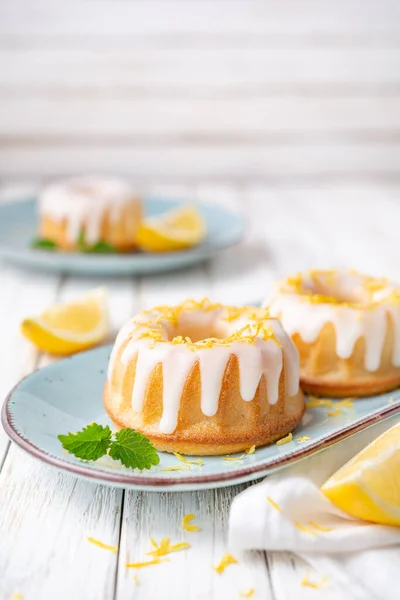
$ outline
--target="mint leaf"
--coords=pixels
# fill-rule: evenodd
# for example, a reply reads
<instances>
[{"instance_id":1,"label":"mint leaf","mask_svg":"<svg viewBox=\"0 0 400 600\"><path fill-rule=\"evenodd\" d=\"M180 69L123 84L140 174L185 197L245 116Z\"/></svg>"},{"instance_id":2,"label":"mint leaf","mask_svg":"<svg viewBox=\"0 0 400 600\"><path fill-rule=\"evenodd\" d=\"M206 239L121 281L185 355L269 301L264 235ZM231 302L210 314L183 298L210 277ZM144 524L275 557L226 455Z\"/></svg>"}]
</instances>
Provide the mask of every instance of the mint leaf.
<instances>
[{"instance_id":1,"label":"mint leaf","mask_svg":"<svg viewBox=\"0 0 400 600\"><path fill-rule=\"evenodd\" d=\"M104 426L94 423L89 425L81 431L77 433L70 433L67 435L59 435L58 438L65 449L79 458L86 460L96 460L106 454L110 444L112 432L108 425Z\"/></svg>"},{"instance_id":2,"label":"mint leaf","mask_svg":"<svg viewBox=\"0 0 400 600\"><path fill-rule=\"evenodd\" d=\"M41 238L35 238L31 243L31 247L33 248L51 250L55 250L58 248L57 244L53 241L49 239Z\"/></svg>"},{"instance_id":3,"label":"mint leaf","mask_svg":"<svg viewBox=\"0 0 400 600\"><path fill-rule=\"evenodd\" d=\"M114 460L120 460L124 466L133 468L144 469L150 469L152 465L157 465L160 460L156 450L149 440L142 434L132 429L123 429L116 433L115 438L111 443L109 454Z\"/></svg>"},{"instance_id":4,"label":"mint leaf","mask_svg":"<svg viewBox=\"0 0 400 600\"><path fill-rule=\"evenodd\" d=\"M116 253L117 251L115 247L108 243L103 241L100 241L95 244L87 249L88 252L95 253Z\"/></svg>"}]
</instances>

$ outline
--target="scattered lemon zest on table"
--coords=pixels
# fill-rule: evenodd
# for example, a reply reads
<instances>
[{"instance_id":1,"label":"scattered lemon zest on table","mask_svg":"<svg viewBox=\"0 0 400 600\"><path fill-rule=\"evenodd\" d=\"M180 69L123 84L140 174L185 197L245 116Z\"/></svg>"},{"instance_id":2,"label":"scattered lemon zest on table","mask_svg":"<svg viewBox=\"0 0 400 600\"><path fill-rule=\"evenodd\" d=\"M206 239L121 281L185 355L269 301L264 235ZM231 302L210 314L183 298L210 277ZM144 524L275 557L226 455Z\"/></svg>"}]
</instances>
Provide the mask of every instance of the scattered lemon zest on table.
<instances>
[{"instance_id":1,"label":"scattered lemon zest on table","mask_svg":"<svg viewBox=\"0 0 400 600\"><path fill-rule=\"evenodd\" d=\"M288 435L283 438L282 438L276 442L276 445L282 445L288 443L289 443L293 440L293 436L291 432Z\"/></svg>"},{"instance_id":2,"label":"scattered lemon zest on table","mask_svg":"<svg viewBox=\"0 0 400 600\"><path fill-rule=\"evenodd\" d=\"M277 511L282 512L282 510L280 506L269 496L267 496L267 500Z\"/></svg>"},{"instance_id":3,"label":"scattered lemon zest on table","mask_svg":"<svg viewBox=\"0 0 400 600\"><path fill-rule=\"evenodd\" d=\"M190 523L194 518L195 517L194 513L190 513L190 514L185 515L182 521L182 526L185 531L192 532L196 532L200 530L199 526Z\"/></svg>"},{"instance_id":4,"label":"scattered lemon zest on table","mask_svg":"<svg viewBox=\"0 0 400 600\"><path fill-rule=\"evenodd\" d=\"M24 597L23 594L19 593L16 593L12 594L12 595L10 600L23 600Z\"/></svg>"},{"instance_id":5,"label":"scattered lemon zest on table","mask_svg":"<svg viewBox=\"0 0 400 600\"><path fill-rule=\"evenodd\" d=\"M328 411L327 414L328 416L333 417L338 416L344 413L343 412L343 411L339 409L338 410L332 411Z\"/></svg>"},{"instance_id":6,"label":"scattered lemon zest on table","mask_svg":"<svg viewBox=\"0 0 400 600\"><path fill-rule=\"evenodd\" d=\"M203 466L203 460L199 458L197 459L187 459L177 452L172 453L174 454L177 459L184 463L196 465L201 466Z\"/></svg>"},{"instance_id":7,"label":"scattered lemon zest on table","mask_svg":"<svg viewBox=\"0 0 400 600\"><path fill-rule=\"evenodd\" d=\"M126 568L141 568L153 565L156 565L163 562L169 562L169 559L163 558L158 558L144 562L132 563L128 563L126 564Z\"/></svg>"},{"instance_id":8,"label":"scattered lemon zest on table","mask_svg":"<svg viewBox=\"0 0 400 600\"><path fill-rule=\"evenodd\" d=\"M135 574L133 578L134 583L137 585L141 584L140 583L139 579L137 574Z\"/></svg>"},{"instance_id":9,"label":"scattered lemon zest on table","mask_svg":"<svg viewBox=\"0 0 400 600\"><path fill-rule=\"evenodd\" d=\"M190 465L171 465L173 466L168 466L161 469L161 471L177 471L190 470Z\"/></svg>"},{"instance_id":10,"label":"scattered lemon zest on table","mask_svg":"<svg viewBox=\"0 0 400 600\"><path fill-rule=\"evenodd\" d=\"M227 457L222 457L221 460L228 461L242 461L245 456L246 456L245 454L238 457L233 457L225 456Z\"/></svg>"},{"instance_id":11,"label":"scattered lemon zest on table","mask_svg":"<svg viewBox=\"0 0 400 600\"><path fill-rule=\"evenodd\" d=\"M310 439L310 437L308 436L304 436L297 438L298 443L299 442L303 442L311 440Z\"/></svg>"},{"instance_id":12,"label":"scattered lemon zest on table","mask_svg":"<svg viewBox=\"0 0 400 600\"><path fill-rule=\"evenodd\" d=\"M255 594L255 590L253 587L246 592L239 592L240 596L244 598L252 598Z\"/></svg>"},{"instance_id":13,"label":"scattered lemon zest on table","mask_svg":"<svg viewBox=\"0 0 400 600\"><path fill-rule=\"evenodd\" d=\"M146 554L151 555L157 558L158 557L164 556L171 553L190 548L190 544L186 542L183 542L171 545L169 536L160 540L159 546L151 537L151 542L155 549Z\"/></svg>"},{"instance_id":14,"label":"scattered lemon zest on table","mask_svg":"<svg viewBox=\"0 0 400 600\"><path fill-rule=\"evenodd\" d=\"M318 589L324 585L328 580L329 579L327 576L323 576L321 580L318 582L314 582L310 581L309 576L309 569L301 582L301 585L305 587L309 587L314 589Z\"/></svg>"},{"instance_id":15,"label":"scattered lemon zest on table","mask_svg":"<svg viewBox=\"0 0 400 600\"><path fill-rule=\"evenodd\" d=\"M254 445L252 446L248 449L245 450L246 454L253 454L255 452L256 446Z\"/></svg>"},{"instance_id":16,"label":"scattered lemon zest on table","mask_svg":"<svg viewBox=\"0 0 400 600\"><path fill-rule=\"evenodd\" d=\"M306 526L301 524L301 523L296 522L293 524L297 527L296 528L305 533L307 533L314 536L317 536L317 533L312 530Z\"/></svg>"},{"instance_id":17,"label":"scattered lemon zest on table","mask_svg":"<svg viewBox=\"0 0 400 600\"><path fill-rule=\"evenodd\" d=\"M93 544L98 546L99 547L110 551L116 554L118 550L118 546L113 545L109 545L102 542L91 537L88 537L87 540L88 541Z\"/></svg>"},{"instance_id":18,"label":"scattered lemon zest on table","mask_svg":"<svg viewBox=\"0 0 400 600\"><path fill-rule=\"evenodd\" d=\"M307 523L316 529L322 532L328 532L333 531L333 528L328 528L321 525L313 521L310 521Z\"/></svg>"},{"instance_id":19,"label":"scattered lemon zest on table","mask_svg":"<svg viewBox=\"0 0 400 600\"><path fill-rule=\"evenodd\" d=\"M222 574L229 565L234 564L238 564L238 562L233 555L227 553L222 556L222 557L218 566L213 568L218 574Z\"/></svg>"}]
</instances>

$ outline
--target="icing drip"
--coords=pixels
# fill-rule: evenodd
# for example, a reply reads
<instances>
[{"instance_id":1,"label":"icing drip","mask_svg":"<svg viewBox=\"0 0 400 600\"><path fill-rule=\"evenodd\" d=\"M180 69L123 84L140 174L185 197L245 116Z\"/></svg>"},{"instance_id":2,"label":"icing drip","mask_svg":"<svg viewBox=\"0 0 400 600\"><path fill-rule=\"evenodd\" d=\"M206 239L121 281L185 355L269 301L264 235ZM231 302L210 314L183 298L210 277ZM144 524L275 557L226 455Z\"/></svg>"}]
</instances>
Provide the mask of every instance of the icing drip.
<instances>
[{"instance_id":1,"label":"icing drip","mask_svg":"<svg viewBox=\"0 0 400 600\"><path fill-rule=\"evenodd\" d=\"M339 358L346 359L351 357L358 339L363 338L365 342L365 354L364 363L365 369L371 372L379 369L387 331L389 315L393 327L394 339L392 361L393 366L400 366L400 305L395 288L386 280L377 280L352 273L335 273L330 278L330 286L324 281L323 293L328 295L319 295L319 289L314 293L315 277L312 283L310 275L305 275L300 288L298 278L293 284L285 282L269 305L271 315L279 318L286 332L291 336L298 333L305 343L312 343L316 341L324 326L329 323L334 327L336 338L336 353ZM335 289L340 300L335 302Z\"/></svg>"},{"instance_id":2,"label":"icing drip","mask_svg":"<svg viewBox=\"0 0 400 600\"><path fill-rule=\"evenodd\" d=\"M94 244L100 240L101 225L105 212L109 212L111 220L116 223L120 218L123 208L135 200L136 196L129 184L117 179L96 177L83 177L71 179L60 183L51 184L44 188L39 197L38 207L40 215L44 215L58 222L67 222L67 233L69 240L74 242L78 239L83 227L85 227L85 239L88 244Z\"/></svg>"},{"instance_id":3,"label":"icing drip","mask_svg":"<svg viewBox=\"0 0 400 600\"><path fill-rule=\"evenodd\" d=\"M162 364L163 386L163 410L159 428L162 433L171 434L177 426L180 402L186 380L195 365L199 364L201 383L201 410L207 417L217 414L223 378L228 362L233 354L237 357L239 369L240 392L243 400L248 402L253 400L262 376L266 378L269 404L275 404L279 397L279 382L284 364L286 393L291 396L297 395L299 382L299 360L297 350L277 320L265 320L265 310L241 308L237 316L222 306L211 304L211 310L181 309L169 314L161 307L140 315L126 326L118 337L111 359L109 374L113 372L113 364L122 344L130 338L120 358L125 367L137 355L137 363L132 395L132 408L136 413L141 413L150 376L158 364ZM219 331L221 338L210 338L197 342L174 335L175 328L179 329L183 322L188 329L196 330Z\"/></svg>"}]
</instances>

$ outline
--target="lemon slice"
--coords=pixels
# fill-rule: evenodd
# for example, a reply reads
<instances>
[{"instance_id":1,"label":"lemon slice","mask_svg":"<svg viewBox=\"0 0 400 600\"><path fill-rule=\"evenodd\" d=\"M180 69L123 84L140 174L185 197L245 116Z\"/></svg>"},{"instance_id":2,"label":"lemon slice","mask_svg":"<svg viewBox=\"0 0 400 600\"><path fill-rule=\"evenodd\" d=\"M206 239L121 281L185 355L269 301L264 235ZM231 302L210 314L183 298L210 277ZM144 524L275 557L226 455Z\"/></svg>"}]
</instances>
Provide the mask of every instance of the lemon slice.
<instances>
[{"instance_id":1,"label":"lemon slice","mask_svg":"<svg viewBox=\"0 0 400 600\"><path fill-rule=\"evenodd\" d=\"M198 210L194 207L183 207L168 212L159 217L155 217L146 219L140 224L136 240L139 247L150 252L163 252L183 249L191 247L199 243L204 239L206 232L205 222Z\"/></svg>"},{"instance_id":2,"label":"lemon slice","mask_svg":"<svg viewBox=\"0 0 400 600\"><path fill-rule=\"evenodd\" d=\"M357 518L378 523L394 525L400 525L400 422L379 437L354 457L333 475L328 480L321 488L322 492L338 507L345 512Z\"/></svg>"},{"instance_id":3,"label":"lemon slice","mask_svg":"<svg viewBox=\"0 0 400 600\"><path fill-rule=\"evenodd\" d=\"M105 338L109 330L109 321L107 297L107 290L100 288L90 292L74 302L54 305L39 316L25 319L21 325L21 330L24 336L34 344L39 349L50 354L69 355L94 346Z\"/></svg>"}]
</instances>

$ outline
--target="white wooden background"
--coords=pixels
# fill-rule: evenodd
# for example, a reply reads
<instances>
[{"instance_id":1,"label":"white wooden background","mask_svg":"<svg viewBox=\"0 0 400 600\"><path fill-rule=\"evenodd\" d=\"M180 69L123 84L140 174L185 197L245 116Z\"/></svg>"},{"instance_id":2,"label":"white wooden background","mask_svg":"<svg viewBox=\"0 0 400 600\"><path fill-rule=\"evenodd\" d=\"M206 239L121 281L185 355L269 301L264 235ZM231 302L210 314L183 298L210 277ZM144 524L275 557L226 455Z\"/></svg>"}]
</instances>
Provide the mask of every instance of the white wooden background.
<instances>
[{"instance_id":1,"label":"white wooden background","mask_svg":"<svg viewBox=\"0 0 400 600\"><path fill-rule=\"evenodd\" d=\"M302 181L311 179L400 178L400 3L396 0L100 0L3 0L0 4L0 176L41 177L79 171L100 170L127 174L137 179L257 179Z\"/></svg>"},{"instance_id":2,"label":"white wooden background","mask_svg":"<svg viewBox=\"0 0 400 600\"><path fill-rule=\"evenodd\" d=\"M238 486L197 493L148 493L116 490L76 479L39 463L9 444L4 433L0 430L0 600L10 600L13 594L23 594L25 600L150 600L215 600L240 598L239 591L256 590L255 600L351 600L343 590L335 591L329 584L318 590L300 585L308 570L304 563L286 553L249 553L237 557L240 562L219 576L212 569L227 550L226 541L228 512L232 498L246 486ZM109 286L114 330L129 316L143 307L206 295L223 302L243 303L260 299L270 290L271 283L290 272L311 267L351 267L400 280L399 243L400 187L392 183L368 184L325 183L315 186L270 185L265 184L236 186L205 182L185 187L177 184L148 189L220 203L235 210L242 211L249 222L246 238L238 247L223 252L211 262L183 272L138 278L106 279L74 278L20 271L0 263L0 398L4 397L21 376L48 362L47 358L34 350L18 333L22 317L37 313L56 300L66 300L102 283ZM149 536L159 539L169 535L174 542L186 540L193 544L189 550L172 555L171 562L138 571L139 585L134 582L134 573L125 568L125 562L142 560L149 549ZM184 533L181 528L182 516L193 511L201 530L197 533ZM112 554L87 543L88 535L119 547L119 555ZM28 188L4 183L0 197L13 199ZM319 582L322 575L311 572L310 579Z\"/></svg>"}]
</instances>

